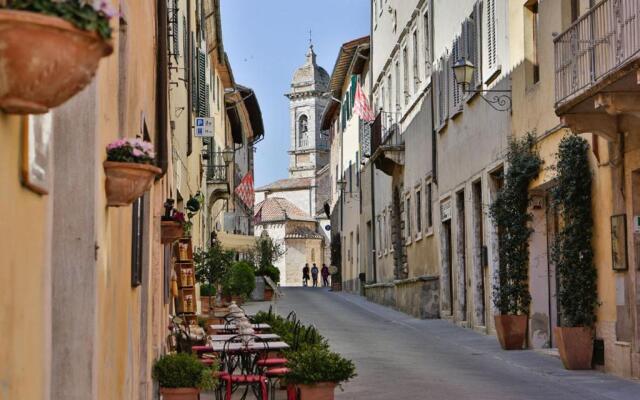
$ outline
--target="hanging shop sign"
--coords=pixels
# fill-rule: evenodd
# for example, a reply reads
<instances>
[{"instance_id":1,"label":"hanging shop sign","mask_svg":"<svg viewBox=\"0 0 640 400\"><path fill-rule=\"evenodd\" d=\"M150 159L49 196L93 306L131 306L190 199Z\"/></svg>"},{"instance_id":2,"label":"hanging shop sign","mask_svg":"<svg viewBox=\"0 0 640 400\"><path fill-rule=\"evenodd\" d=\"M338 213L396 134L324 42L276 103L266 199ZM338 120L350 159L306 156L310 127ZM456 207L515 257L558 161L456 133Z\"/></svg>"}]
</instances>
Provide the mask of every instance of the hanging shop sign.
<instances>
[{"instance_id":1,"label":"hanging shop sign","mask_svg":"<svg viewBox=\"0 0 640 400\"><path fill-rule=\"evenodd\" d=\"M197 137L214 137L214 119L211 117L195 117L194 136Z\"/></svg>"}]
</instances>

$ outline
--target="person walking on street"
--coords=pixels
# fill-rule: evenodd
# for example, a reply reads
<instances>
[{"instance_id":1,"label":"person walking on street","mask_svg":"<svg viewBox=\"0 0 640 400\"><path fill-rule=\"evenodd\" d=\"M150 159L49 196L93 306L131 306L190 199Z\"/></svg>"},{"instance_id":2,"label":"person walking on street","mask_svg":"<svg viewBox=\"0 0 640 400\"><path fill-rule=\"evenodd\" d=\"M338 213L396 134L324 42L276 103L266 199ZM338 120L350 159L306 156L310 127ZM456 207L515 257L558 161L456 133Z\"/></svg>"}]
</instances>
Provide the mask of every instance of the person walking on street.
<instances>
[{"instance_id":1,"label":"person walking on street","mask_svg":"<svg viewBox=\"0 0 640 400\"><path fill-rule=\"evenodd\" d=\"M318 276L319 270L314 262L312 269L311 267L311 273L313 281L313 287L318 287Z\"/></svg>"},{"instance_id":2,"label":"person walking on street","mask_svg":"<svg viewBox=\"0 0 640 400\"><path fill-rule=\"evenodd\" d=\"M329 285L328 280L329 274L329 270L327 266L323 263L321 270L321 274L323 282L323 287L328 287Z\"/></svg>"},{"instance_id":3,"label":"person walking on street","mask_svg":"<svg viewBox=\"0 0 640 400\"><path fill-rule=\"evenodd\" d=\"M308 264L305 264L302 270L303 280L303 286L306 287L308 286L308 281L310 278L309 274L310 270L309 269Z\"/></svg>"}]
</instances>

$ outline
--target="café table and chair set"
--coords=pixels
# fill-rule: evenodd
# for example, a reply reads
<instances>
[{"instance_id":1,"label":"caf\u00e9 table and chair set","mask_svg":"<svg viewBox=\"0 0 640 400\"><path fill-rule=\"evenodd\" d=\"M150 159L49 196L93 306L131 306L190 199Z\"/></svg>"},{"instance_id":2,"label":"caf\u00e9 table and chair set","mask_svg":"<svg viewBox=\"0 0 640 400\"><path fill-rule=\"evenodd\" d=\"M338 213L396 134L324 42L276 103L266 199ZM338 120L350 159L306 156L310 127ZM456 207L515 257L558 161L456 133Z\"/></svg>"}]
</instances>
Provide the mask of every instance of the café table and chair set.
<instances>
[{"instance_id":1,"label":"caf\u00e9 table and chair set","mask_svg":"<svg viewBox=\"0 0 640 400\"><path fill-rule=\"evenodd\" d=\"M213 365L217 360L219 368L216 374L220 382L216 394L216 400L231 400L234 393L239 389L244 388L240 399L245 400L250 392L258 399L264 400L275 399L277 382L287 374L288 370L285 365L287 361L280 353L290 347L277 335L269 332L271 328L268 324L252 324L252 333L240 332L236 323L238 319L233 317L225 318L225 323L210 325L208 332L213 333L208 336L208 344L201 346L193 346L192 351L197 354L202 363L209 366ZM288 391L287 399L295 399L294 391Z\"/></svg>"}]
</instances>

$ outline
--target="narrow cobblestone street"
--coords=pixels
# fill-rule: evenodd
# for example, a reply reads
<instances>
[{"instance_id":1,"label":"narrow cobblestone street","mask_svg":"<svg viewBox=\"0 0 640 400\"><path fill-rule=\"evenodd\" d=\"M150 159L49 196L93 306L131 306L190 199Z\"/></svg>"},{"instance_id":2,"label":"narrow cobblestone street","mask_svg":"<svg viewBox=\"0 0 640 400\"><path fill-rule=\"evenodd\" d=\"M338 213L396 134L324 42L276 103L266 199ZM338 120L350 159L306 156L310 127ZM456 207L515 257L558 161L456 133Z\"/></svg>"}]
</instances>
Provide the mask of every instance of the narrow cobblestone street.
<instances>
[{"instance_id":1,"label":"narrow cobblestone street","mask_svg":"<svg viewBox=\"0 0 640 400\"><path fill-rule=\"evenodd\" d=\"M596 371L566 371L558 358L531 351L501 351L495 337L479 334L456 326L444 320L419 320L393 310L369 302L361 297L344 293L333 293L323 289L299 288L285 288L285 297L278 301L276 312L285 315L293 310L306 323L314 323L328 339L334 350L355 361L357 367L358 377L343 386L344 392L336 391L338 399L389 399L466 400L534 400L573 400L639 399L640 385L634 381L616 378ZM247 306L249 313L266 308L268 303L254 303Z\"/></svg>"}]
</instances>

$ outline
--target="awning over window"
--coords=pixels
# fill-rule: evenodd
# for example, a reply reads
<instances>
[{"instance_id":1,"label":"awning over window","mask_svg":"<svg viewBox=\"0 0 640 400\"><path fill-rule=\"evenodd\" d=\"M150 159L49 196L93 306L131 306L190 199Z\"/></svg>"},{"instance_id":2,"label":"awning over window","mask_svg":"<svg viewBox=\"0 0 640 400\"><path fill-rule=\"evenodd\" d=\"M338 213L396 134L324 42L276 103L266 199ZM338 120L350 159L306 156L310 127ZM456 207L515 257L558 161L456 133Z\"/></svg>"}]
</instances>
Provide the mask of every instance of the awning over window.
<instances>
[{"instance_id":1,"label":"awning over window","mask_svg":"<svg viewBox=\"0 0 640 400\"><path fill-rule=\"evenodd\" d=\"M231 250L239 252L247 252L255 249L256 243L256 237L248 235L233 234L222 232L217 232L217 239L220 243L223 248L227 250Z\"/></svg>"}]
</instances>

